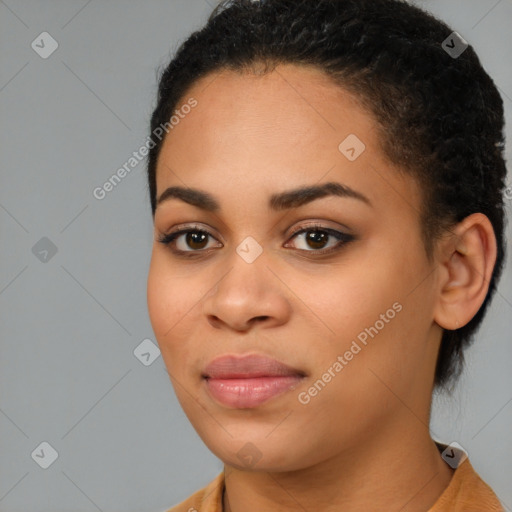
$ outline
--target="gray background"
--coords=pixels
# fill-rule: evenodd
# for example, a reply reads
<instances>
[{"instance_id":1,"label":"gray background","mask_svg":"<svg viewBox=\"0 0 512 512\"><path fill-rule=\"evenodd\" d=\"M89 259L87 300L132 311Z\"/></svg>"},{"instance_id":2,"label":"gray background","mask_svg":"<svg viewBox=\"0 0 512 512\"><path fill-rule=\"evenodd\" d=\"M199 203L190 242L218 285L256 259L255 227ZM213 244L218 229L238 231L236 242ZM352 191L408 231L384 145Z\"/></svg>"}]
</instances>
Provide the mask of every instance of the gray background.
<instances>
[{"instance_id":1,"label":"gray background","mask_svg":"<svg viewBox=\"0 0 512 512\"><path fill-rule=\"evenodd\" d=\"M161 356L145 367L133 352L147 337L155 342L147 314L146 281L152 241L152 225L143 160L101 201L92 195L147 139L149 118L155 101L157 67L164 65L181 40L205 21L215 0L87 1L0 0L0 146L2 150L0 200L0 348L0 512L93 511L157 512L165 510L208 483L223 466L205 447L178 406ZM468 368L452 397L435 397L432 428L435 438L444 442L458 441L468 452L473 465L499 496L508 510L512 510L512 385L510 332L512 328L511 226L507 226L509 262L477 343L468 353ZM484 66L501 90L506 110L509 139L511 134L512 82L510 55L512 48L512 2L508 0L428 0L416 2L442 17L476 49ZM45 30L60 45L52 55L43 60L30 45ZM58 458L46 470L39 466L51 453L37 448L44 440L58 452ZM41 261L34 253L49 243L41 238L47 237L58 250Z\"/></svg>"}]
</instances>

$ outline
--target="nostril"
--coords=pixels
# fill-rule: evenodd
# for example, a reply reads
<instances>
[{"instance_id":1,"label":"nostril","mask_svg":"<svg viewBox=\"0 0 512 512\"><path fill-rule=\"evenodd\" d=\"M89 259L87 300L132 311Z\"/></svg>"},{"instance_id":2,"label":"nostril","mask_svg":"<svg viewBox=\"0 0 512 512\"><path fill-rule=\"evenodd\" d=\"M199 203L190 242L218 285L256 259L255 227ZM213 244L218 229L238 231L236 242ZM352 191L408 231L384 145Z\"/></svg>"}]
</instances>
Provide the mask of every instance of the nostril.
<instances>
[{"instance_id":1,"label":"nostril","mask_svg":"<svg viewBox=\"0 0 512 512\"><path fill-rule=\"evenodd\" d=\"M221 321L219 318L213 315L209 315L208 318L207 318L210 325L215 328L219 328L222 322Z\"/></svg>"},{"instance_id":2,"label":"nostril","mask_svg":"<svg viewBox=\"0 0 512 512\"><path fill-rule=\"evenodd\" d=\"M258 316L253 319L254 322L268 319L270 317L268 316Z\"/></svg>"}]
</instances>

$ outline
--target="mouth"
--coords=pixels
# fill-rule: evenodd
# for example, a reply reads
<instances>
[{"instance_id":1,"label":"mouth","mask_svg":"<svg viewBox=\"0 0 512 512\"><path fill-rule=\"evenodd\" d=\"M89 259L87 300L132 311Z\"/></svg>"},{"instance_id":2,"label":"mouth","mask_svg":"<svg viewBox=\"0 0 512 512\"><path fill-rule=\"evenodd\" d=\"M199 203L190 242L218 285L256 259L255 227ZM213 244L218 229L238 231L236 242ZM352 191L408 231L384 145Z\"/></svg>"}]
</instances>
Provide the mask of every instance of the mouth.
<instances>
[{"instance_id":1,"label":"mouth","mask_svg":"<svg viewBox=\"0 0 512 512\"><path fill-rule=\"evenodd\" d=\"M227 355L216 358L203 370L202 377L210 396L221 405L233 408L254 408L266 402L272 398L294 389L306 376L305 372L294 368L274 359L254 354L245 356Z\"/></svg>"}]
</instances>

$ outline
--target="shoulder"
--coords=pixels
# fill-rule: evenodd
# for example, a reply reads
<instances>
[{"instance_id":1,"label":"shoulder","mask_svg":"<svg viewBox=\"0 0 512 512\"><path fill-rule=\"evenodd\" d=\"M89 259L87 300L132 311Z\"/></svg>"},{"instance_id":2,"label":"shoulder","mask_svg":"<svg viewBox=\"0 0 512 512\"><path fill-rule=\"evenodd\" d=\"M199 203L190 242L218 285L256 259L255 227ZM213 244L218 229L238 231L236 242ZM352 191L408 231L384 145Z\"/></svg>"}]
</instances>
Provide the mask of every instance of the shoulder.
<instances>
[{"instance_id":1,"label":"shoulder","mask_svg":"<svg viewBox=\"0 0 512 512\"><path fill-rule=\"evenodd\" d=\"M504 512L504 509L493 490L481 478L471 465L469 459L466 458L456 469L448 486L433 506L428 512Z\"/></svg>"},{"instance_id":2,"label":"shoulder","mask_svg":"<svg viewBox=\"0 0 512 512\"><path fill-rule=\"evenodd\" d=\"M180 503L169 509L165 512L222 512L222 495L224 487L224 472L222 472L205 487L197 491L189 497Z\"/></svg>"}]
</instances>

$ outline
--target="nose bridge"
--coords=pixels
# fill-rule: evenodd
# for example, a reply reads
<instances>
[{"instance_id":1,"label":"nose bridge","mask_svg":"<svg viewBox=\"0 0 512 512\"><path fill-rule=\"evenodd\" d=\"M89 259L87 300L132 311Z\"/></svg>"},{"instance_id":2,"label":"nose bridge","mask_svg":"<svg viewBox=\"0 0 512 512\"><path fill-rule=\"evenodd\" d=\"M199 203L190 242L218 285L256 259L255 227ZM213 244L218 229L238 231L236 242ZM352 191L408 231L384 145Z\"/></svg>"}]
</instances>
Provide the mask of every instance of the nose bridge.
<instances>
[{"instance_id":1,"label":"nose bridge","mask_svg":"<svg viewBox=\"0 0 512 512\"><path fill-rule=\"evenodd\" d=\"M289 313L289 305L285 294L279 287L279 282L267 267L269 261L262 246L253 237L246 237L235 247L225 261L224 271L204 303L203 313L211 320L220 321L224 324L240 330L247 329L253 319L267 319L272 318L280 324Z\"/></svg>"},{"instance_id":2,"label":"nose bridge","mask_svg":"<svg viewBox=\"0 0 512 512\"><path fill-rule=\"evenodd\" d=\"M269 289L268 279L271 274L267 268L268 263L263 246L253 236L246 236L239 244L235 246L228 258L227 263L229 267L229 271L219 283L219 286L225 285L227 287L235 286L241 290L251 294L255 299L262 290ZM234 295L237 295L236 290Z\"/></svg>"}]
</instances>

